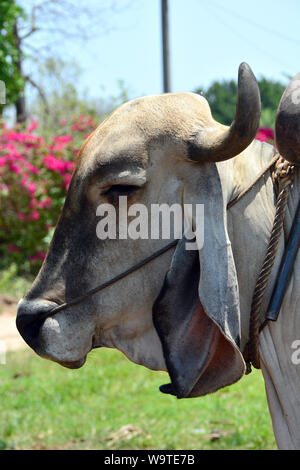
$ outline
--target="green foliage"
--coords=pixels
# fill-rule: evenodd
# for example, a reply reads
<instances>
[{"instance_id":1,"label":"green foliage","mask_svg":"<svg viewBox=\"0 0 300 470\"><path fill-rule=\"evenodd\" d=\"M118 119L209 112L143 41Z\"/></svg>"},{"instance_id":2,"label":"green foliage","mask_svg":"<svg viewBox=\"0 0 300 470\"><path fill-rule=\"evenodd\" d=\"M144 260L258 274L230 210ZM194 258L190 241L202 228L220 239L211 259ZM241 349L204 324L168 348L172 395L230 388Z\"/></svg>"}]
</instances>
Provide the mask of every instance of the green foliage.
<instances>
[{"instance_id":1,"label":"green foliage","mask_svg":"<svg viewBox=\"0 0 300 470\"><path fill-rule=\"evenodd\" d=\"M18 271L18 267L16 263L13 263L8 266L8 268L0 272L0 293L3 294L15 297L17 299L23 297L27 290L30 288L33 281L33 277L27 278L17 276Z\"/></svg>"},{"instance_id":2,"label":"green foliage","mask_svg":"<svg viewBox=\"0 0 300 470\"><path fill-rule=\"evenodd\" d=\"M263 108L261 112L261 117L260 124L261 122L261 127L266 128L274 128L276 113L276 109L272 108Z\"/></svg>"},{"instance_id":3,"label":"green foliage","mask_svg":"<svg viewBox=\"0 0 300 470\"><path fill-rule=\"evenodd\" d=\"M266 401L263 379L260 372L255 371L232 386L224 388L213 394L196 399L178 400L174 397L160 393L157 387L169 380L166 373L151 371L130 362L120 352L103 348L90 353L84 368L77 370L69 370L38 357L31 350L7 354L5 367L0 365L0 445L7 448L24 449L227 449L276 449Z\"/></svg>"},{"instance_id":4,"label":"green foliage","mask_svg":"<svg viewBox=\"0 0 300 470\"><path fill-rule=\"evenodd\" d=\"M223 81L215 81L206 89L199 88L195 90L196 93L203 94L209 102L213 117L219 122L226 125L230 125L233 119L235 114L237 90L237 83L233 80L225 80ZM286 86L279 82L262 77L258 82L261 96L262 112L260 127L274 127L277 108L282 95Z\"/></svg>"},{"instance_id":5,"label":"green foliage","mask_svg":"<svg viewBox=\"0 0 300 470\"><path fill-rule=\"evenodd\" d=\"M261 127L275 127L275 121L277 109L281 98L284 91L286 87L281 83L277 81L271 80L265 78L261 78L258 82L261 95L262 108L261 123Z\"/></svg>"},{"instance_id":6,"label":"green foliage","mask_svg":"<svg viewBox=\"0 0 300 470\"><path fill-rule=\"evenodd\" d=\"M262 77L258 82L259 87L261 95L262 107L264 109L268 108L273 109L275 106L277 110L277 108L282 95L286 87L281 83L277 81L272 80Z\"/></svg>"},{"instance_id":7,"label":"green foliage","mask_svg":"<svg viewBox=\"0 0 300 470\"><path fill-rule=\"evenodd\" d=\"M17 47L14 32L14 27L18 18L23 15L23 10L18 6L14 0L0 0L0 29L1 33L0 38L0 80L5 83L6 91L6 104L2 106L0 104L0 115L3 106L14 104L22 91L25 85L24 79L21 76L16 64L20 59L20 51Z\"/></svg>"},{"instance_id":8,"label":"green foliage","mask_svg":"<svg viewBox=\"0 0 300 470\"><path fill-rule=\"evenodd\" d=\"M203 94L207 100L210 106L214 119L221 123L226 125L230 125L232 121L235 114L236 102L237 86L234 80L227 81L215 81L205 90L198 89L194 91L197 93Z\"/></svg>"}]
</instances>

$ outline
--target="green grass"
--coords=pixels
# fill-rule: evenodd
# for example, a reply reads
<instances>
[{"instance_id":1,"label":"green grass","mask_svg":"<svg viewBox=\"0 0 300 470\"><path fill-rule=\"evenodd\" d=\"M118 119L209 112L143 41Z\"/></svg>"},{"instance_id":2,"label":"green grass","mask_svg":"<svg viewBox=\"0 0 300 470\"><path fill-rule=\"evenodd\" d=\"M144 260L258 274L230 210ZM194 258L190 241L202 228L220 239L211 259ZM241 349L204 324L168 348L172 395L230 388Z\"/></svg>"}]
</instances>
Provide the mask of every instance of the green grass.
<instances>
[{"instance_id":1,"label":"green grass","mask_svg":"<svg viewBox=\"0 0 300 470\"><path fill-rule=\"evenodd\" d=\"M181 400L162 394L157 390L160 384L169 382L167 374L147 370L131 363L118 351L104 349L91 352L84 368L77 370L67 370L58 365L39 358L31 351L7 353L6 365L0 365L0 448L31 449L213 449L272 449L276 448L266 401L263 381L260 372L255 371L236 384L211 395L195 399ZM132 427L120 429L127 424Z\"/></svg>"}]
</instances>

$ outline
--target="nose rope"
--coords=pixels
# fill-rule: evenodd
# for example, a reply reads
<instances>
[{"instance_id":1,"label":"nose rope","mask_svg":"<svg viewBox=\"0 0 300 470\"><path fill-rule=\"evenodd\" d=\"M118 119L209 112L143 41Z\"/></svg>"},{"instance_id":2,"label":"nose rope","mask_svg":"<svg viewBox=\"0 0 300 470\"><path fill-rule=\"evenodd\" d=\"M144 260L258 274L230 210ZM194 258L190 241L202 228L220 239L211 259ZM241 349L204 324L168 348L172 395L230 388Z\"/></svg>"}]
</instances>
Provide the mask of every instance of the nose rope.
<instances>
[{"instance_id":1,"label":"nose rope","mask_svg":"<svg viewBox=\"0 0 300 470\"><path fill-rule=\"evenodd\" d=\"M66 308L77 304L89 297L122 279L132 273L139 269L161 255L177 245L178 241L177 239L171 242L160 249L156 251L136 264L119 274L107 281L90 290L85 294L70 301L62 304L56 307L49 312L48 316L51 316L57 313Z\"/></svg>"},{"instance_id":2,"label":"nose rope","mask_svg":"<svg viewBox=\"0 0 300 470\"><path fill-rule=\"evenodd\" d=\"M115 283L129 275L163 254L176 246L179 241L176 239L161 248L142 260L116 276L90 290L83 295L76 298L68 302L62 304L58 306L51 310L47 313L47 317L52 316L57 313L67 308L77 304ZM276 162L280 156L275 150L275 155L267 165L258 175L254 181L243 191L238 196L228 203L227 210L229 209L242 199L255 185L267 172Z\"/></svg>"}]
</instances>

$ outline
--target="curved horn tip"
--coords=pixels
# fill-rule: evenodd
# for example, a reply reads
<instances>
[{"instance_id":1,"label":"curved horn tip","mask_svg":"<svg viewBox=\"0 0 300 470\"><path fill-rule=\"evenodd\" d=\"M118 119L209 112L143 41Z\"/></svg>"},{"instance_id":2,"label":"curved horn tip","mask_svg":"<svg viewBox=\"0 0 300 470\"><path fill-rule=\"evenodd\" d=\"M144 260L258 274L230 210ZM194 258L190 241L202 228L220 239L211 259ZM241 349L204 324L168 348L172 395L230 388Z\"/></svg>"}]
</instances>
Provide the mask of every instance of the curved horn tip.
<instances>
[{"instance_id":1,"label":"curved horn tip","mask_svg":"<svg viewBox=\"0 0 300 470\"><path fill-rule=\"evenodd\" d=\"M255 79L255 77L251 68L246 62L242 62L239 66L239 75L243 73L250 73Z\"/></svg>"},{"instance_id":2,"label":"curved horn tip","mask_svg":"<svg viewBox=\"0 0 300 470\"><path fill-rule=\"evenodd\" d=\"M235 118L230 127L225 130L223 125L221 132L219 128L214 132L210 132L206 134L203 132L199 133L193 141L189 143L189 157L195 161L201 161L220 162L234 157L240 153L248 147L255 137L259 126L261 107L260 94L258 85L255 77L248 63L242 62L239 67L238 82L238 92Z\"/></svg>"},{"instance_id":3,"label":"curved horn tip","mask_svg":"<svg viewBox=\"0 0 300 470\"><path fill-rule=\"evenodd\" d=\"M275 141L280 154L290 162L299 165L300 163L300 73L298 73L290 82L283 94L278 107L275 125Z\"/></svg>"},{"instance_id":4,"label":"curved horn tip","mask_svg":"<svg viewBox=\"0 0 300 470\"><path fill-rule=\"evenodd\" d=\"M237 130L240 135L244 135L251 136L252 141L255 137L259 127L261 112L261 103L259 87L255 76L251 68L246 62L242 62L239 67L238 80L238 97L236 114L236 118L235 118Z\"/></svg>"},{"instance_id":5,"label":"curved horn tip","mask_svg":"<svg viewBox=\"0 0 300 470\"><path fill-rule=\"evenodd\" d=\"M239 85L242 81L245 81L247 85L248 84L250 83L255 85L257 91L260 96L259 91L259 90L256 78L251 68L246 62L242 62L239 67L238 74L238 81Z\"/></svg>"},{"instance_id":6,"label":"curved horn tip","mask_svg":"<svg viewBox=\"0 0 300 470\"><path fill-rule=\"evenodd\" d=\"M248 91L248 94L252 92L253 96L256 100L259 105L259 110L260 108L260 94L258 84L255 76L251 68L246 62L242 62L239 67L238 76L238 87L241 88L245 85L245 91ZM250 88L248 90L248 87L252 87Z\"/></svg>"}]
</instances>

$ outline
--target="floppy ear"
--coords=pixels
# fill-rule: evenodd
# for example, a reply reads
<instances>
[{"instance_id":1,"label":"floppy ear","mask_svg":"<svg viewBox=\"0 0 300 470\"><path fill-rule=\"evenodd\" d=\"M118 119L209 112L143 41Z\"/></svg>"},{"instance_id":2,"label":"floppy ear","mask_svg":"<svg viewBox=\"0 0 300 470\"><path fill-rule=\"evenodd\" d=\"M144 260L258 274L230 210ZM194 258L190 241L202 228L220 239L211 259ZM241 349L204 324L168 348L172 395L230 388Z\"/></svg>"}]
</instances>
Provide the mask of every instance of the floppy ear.
<instances>
[{"instance_id":1,"label":"floppy ear","mask_svg":"<svg viewBox=\"0 0 300 470\"><path fill-rule=\"evenodd\" d=\"M225 226L226 220L226 207L223 203L222 189L215 165L209 170L208 175L199 181L204 202L204 242L200 250L187 250L185 236L179 241L162 289L153 307L153 321L161 341L167 367L171 380L171 384L160 387L162 392L173 394L180 398L201 396L215 391L240 379L245 372L245 362L239 349L240 333L240 316L237 277L230 243ZM213 181L214 188L210 187Z\"/></svg>"}]
</instances>

